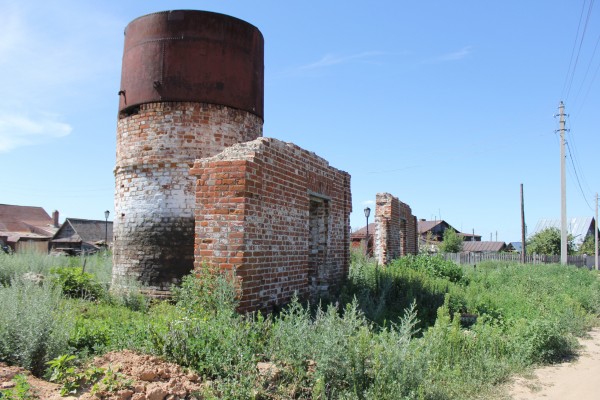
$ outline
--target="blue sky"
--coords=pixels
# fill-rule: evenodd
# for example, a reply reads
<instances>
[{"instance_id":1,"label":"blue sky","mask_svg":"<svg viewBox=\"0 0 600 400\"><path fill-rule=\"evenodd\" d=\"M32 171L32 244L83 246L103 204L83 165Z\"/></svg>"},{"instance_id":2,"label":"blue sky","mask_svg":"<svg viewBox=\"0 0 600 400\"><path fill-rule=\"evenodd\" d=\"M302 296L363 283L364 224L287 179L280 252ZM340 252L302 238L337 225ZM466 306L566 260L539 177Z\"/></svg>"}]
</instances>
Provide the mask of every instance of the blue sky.
<instances>
[{"instance_id":1,"label":"blue sky","mask_svg":"<svg viewBox=\"0 0 600 400\"><path fill-rule=\"evenodd\" d=\"M520 183L524 184L527 225L531 231L539 218L560 218L560 186L558 122L554 115L561 100L566 104L568 135L567 207L569 216L593 215L594 197L600 186L596 170L600 122L600 4L587 13L590 0L563 1L546 0L490 2L474 1L308 1L300 2L231 0L227 1L19 1L3 0L0 36L0 187L0 203L44 207L49 214L57 208L63 217L103 219L106 208L113 214L116 121L124 27L134 18L151 12L173 9L200 9L233 15L258 27L265 37L265 136L293 142L327 159L335 167L351 173L353 202L352 228L364 226L363 207L373 207L377 192L389 192L411 206L417 218L442 218L458 229L505 241L520 241Z\"/></svg>"}]
</instances>

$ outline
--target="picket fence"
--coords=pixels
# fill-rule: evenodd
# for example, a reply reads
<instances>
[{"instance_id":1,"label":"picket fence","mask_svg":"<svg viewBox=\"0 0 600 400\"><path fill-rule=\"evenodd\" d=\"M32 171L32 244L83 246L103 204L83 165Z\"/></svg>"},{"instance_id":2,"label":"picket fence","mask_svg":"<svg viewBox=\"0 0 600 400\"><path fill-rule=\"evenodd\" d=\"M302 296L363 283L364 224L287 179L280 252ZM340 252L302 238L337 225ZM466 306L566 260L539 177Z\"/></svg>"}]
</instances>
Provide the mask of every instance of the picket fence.
<instances>
[{"instance_id":1,"label":"picket fence","mask_svg":"<svg viewBox=\"0 0 600 400\"><path fill-rule=\"evenodd\" d=\"M498 261L521 262L521 255L518 253L447 253L442 255L446 260L450 260L458 264L464 264L475 265L484 261ZM560 255L547 255L527 254L525 261L526 264L545 264L560 263ZM567 264L590 269L594 269L594 256L578 255L569 255L567 258Z\"/></svg>"}]
</instances>

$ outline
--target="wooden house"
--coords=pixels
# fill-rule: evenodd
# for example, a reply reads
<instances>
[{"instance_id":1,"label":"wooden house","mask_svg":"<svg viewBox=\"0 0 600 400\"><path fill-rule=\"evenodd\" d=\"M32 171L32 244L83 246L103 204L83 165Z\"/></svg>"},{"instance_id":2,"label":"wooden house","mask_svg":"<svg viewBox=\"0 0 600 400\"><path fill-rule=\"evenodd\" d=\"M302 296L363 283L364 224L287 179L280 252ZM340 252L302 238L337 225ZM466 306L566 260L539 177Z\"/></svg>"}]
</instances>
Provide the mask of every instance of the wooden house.
<instances>
[{"instance_id":1,"label":"wooden house","mask_svg":"<svg viewBox=\"0 0 600 400\"><path fill-rule=\"evenodd\" d=\"M71 255L77 255L83 252L87 254L94 253L108 246L112 243L113 227L112 221L79 219L73 218L67 218L55 234L51 241L51 252L56 253L65 253Z\"/></svg>"},{"instance_id":2,"label":"wooden house","mask_svg":"<svg viewBox=\"0 0 600 400\"><path fill-rule=\"evenodd\" d=\"M30 252L47 253L50 241L58 228L58 211L54 211L52 219L42 207L0 204L0 240L2 246L5 251L11 251L19 253L26 252Z\"/></svg>"}]
</instances>

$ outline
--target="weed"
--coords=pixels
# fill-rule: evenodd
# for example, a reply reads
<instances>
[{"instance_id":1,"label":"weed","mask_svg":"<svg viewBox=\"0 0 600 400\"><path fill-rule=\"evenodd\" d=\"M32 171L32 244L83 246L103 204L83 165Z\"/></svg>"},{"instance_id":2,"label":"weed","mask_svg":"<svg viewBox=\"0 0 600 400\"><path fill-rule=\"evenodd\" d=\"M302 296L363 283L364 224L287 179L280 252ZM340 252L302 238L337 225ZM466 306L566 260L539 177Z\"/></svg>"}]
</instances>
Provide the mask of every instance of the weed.
<instances>
[{"instance_id":1,"label":"weed","mask_svg":"<svg viewBox=\"0 0 600 400\"><path fill-rule=\"evenodd\" d=\"M0 360L11 364L15 364L30 370L37 376L41 375L45 369L45 362L67 351L69 337L73 329L74 320L71 307L63 301L60 291L47 282L42 285L16 278L9 287L0 286L0 341Z\"/></svg>"},{"instance_id":2,"label":"weed","mask_svg":"<svg viewBox=\"0 0 600 400\"><path fill-rule=\"evenodd\" d=\"M0 399L13 400L31 400L39 398L34 394L33 390L27 380L26 376L22 374L16 374L13 379L16 385L13 388L4 390L0 390Z\"/></svg>"},{"instance_id":3,"label":"weed","mask_svg":"<svg viewBox=\"0 0 600 400\"><path fill-rule=\"evenodd\" d=\"M60 268L52 268L50 271L53 276L52 281L54 284L60 287L64 295L71 298L80 298L92 301L100 299L105 296L105 289L94 279L94 275L86 272L79 268L65 267Z\"/></svg>"}]
</instances>

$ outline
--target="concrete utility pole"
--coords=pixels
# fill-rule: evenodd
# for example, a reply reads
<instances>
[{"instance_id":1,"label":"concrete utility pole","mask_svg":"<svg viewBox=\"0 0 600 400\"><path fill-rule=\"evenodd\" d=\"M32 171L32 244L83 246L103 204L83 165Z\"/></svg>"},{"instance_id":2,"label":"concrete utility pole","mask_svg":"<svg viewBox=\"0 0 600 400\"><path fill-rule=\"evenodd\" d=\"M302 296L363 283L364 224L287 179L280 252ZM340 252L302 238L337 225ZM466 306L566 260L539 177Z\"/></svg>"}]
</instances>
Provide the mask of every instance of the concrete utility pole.
<instances>
[{"instance_id":1,"label":"concrete utility pole","mask_svg":"<svg viewBox=\"0 0 600 400\"><path fill-rule=\"evenodd\" d=\"M525 222L524 201L523 184L520 185L521 203L521 231L522 229L521 238L522 243L521 252L521 258L520 262L524 264L526 261L526 241Z\"/></svg>"},{"instance_id":2,"label":"concrete utility pole","mask_svg":"<svg viewBox=\"0 0 600 400\"><path fill-rule=\"evenodd\" d=\"M565 123L564 104L561 100L559 107L559 116L560 150L561 188L561 264L566 265L568 252L567 243L567 222L566 199L566 179L565 158L566 160L565 151Z\"/></svg>"},{"instance_id":3,"label":"concrete utility pole","mask_svg":"<svg viewBox=\"0 0 600 400\"><path fill-rule=\"evenodd\" d=\"M594 269L595 267L597 272L598 270L598 193L596 193L596 217L594 220Z\"/></svg>"}]
</instances>

